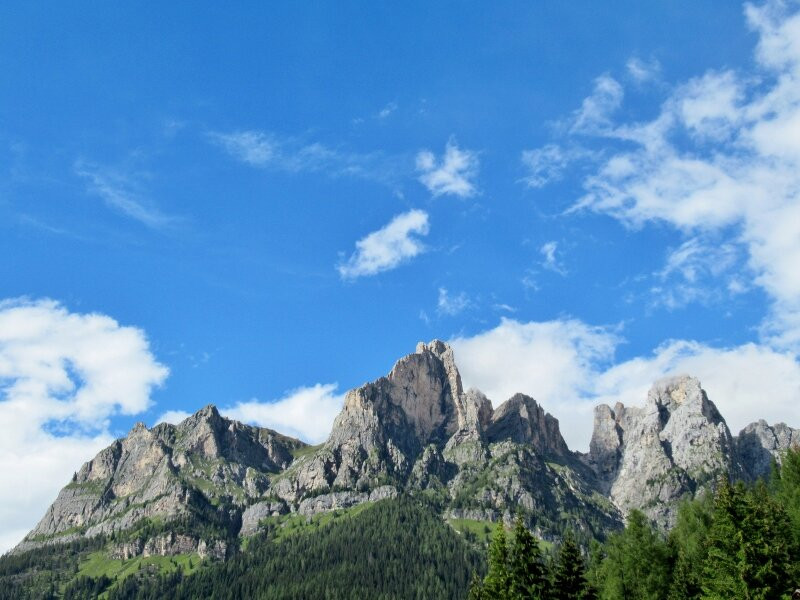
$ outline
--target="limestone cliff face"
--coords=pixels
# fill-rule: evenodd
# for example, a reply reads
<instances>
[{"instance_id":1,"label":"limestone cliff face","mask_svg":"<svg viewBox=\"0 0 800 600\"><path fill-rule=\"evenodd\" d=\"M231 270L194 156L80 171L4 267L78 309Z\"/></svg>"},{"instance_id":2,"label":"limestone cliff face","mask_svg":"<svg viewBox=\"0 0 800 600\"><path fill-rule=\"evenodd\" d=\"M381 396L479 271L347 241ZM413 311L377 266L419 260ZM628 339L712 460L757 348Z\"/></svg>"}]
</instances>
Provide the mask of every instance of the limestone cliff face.
<instances>
[{"instance_id":1,"label":"limestone cliff face","mask_svg":"<svg viewBox=\"0 0 800 600\"><path fill-rule=\"evenodd\" d=\"M721 476L738 475L738 464L734 459L733 440L726 424L716 407L707 397L696 378L683 376L661 380L650 389L645 407L627 408L619 403L612 409L604 404L595 408L595 427L590 447L590 457L605 491L625 515L634 508L640 509L664 528L673 524L679 499L685 495L692 495Z\"/></svg>"},{"instance_id":2,"label":"limestone cliff face","mask_svg":"<svg viewBox=\"0 0 800 600\"><path fill-rule=\"evenodd\" d=\"M454 514L483 515L487 518L509 518L519 508L532 514L539 512L544 529L556 527L568 507L580 522L613 525L620 520L615 508L595 494L594 474L568 449L560 433L558 421L542 409L534 399L519 393L494 410L489 399L478 390L464 391L451 347L436 340L428 344L419 344L415 353L400 359L387 376L349 392L328 440L319 450L299 460L275 480L271 492L293 507L306 506L313 497L320 507L332 502L350 502L380 487L398 490L428 490L437 493Z\"/></svg>"},{"instance_id":3,"label":"limestone cliff face","mask_svg":"<svg viewBox=\"0 0 800 600\"><path fill-rule=\"evenodd\" d=\"M292 452L301 449L306 444L267 429L253 427L223 418L214 406L208 406L176 426L163 423L149 430L141 423L136 425L125 438L118 440L82 466L21 545L20 549L35 547L42 544L129 529L144 519L156 517L166 521L208 510L209 504L244 505L268 491L270 475L287 467L293 460Z\"/></svg>"}]
</instances>

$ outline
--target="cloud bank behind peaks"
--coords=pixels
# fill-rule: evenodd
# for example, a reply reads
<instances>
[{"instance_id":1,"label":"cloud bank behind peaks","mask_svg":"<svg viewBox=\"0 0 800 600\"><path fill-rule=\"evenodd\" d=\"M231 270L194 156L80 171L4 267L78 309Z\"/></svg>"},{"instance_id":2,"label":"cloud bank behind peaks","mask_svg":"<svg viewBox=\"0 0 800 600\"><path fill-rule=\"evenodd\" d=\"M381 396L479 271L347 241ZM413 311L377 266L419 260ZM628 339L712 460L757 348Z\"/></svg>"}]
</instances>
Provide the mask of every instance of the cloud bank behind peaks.
<instances>
[{"instance_id":1,"label":"cloud bank behind peaks","mask_svg":"<svg viewBox=\"0 0 800 600\"><path fill-rule=\"evenodd\" d=\"M290 391L283 398L270 402L263 402L256 400L238 403L221 411L227 417L244 422L273 429L284 434L293 436L310 443L319 443L325 440L330 432L335 418L342 409L344 398L344 394L336 394L337 384L318 384L307 387L301 387Z\"/></svg>"},{"instance_id":2,"label":"cloud bank behind peaks","mask_svg":"<svg viewBox=\"0 0 800 600\"><path fill-rule=\"evenodd\" d=\"M386 226L369 234L356 242L356 250L347 261L338 266L337 269L343 279L353 279L364 276L369 276L392 269L425 251L425 247L418 236L426 236L429 231L429 218L425 211L415 209L395 216Z\"/></svg>"},{"instance_id":3,"label":"cloud bank behind peaks","mask_svg":"<svg viewBox=\"0 0 800 600\"><path fill-rule=\"evenodd\" d=\"M496 407L517 392L529 394L559 419L563 436L572 450L587 451L592 432L592 410L597 404L622 402L628 406L643 406L653 381L666 376L688 374L699 378L710 399L717 405L735 436L747 424L762 418L771 423L783 421L793 426L800 424L800 364L792 353L753 343L718 348L690 340L671 340L657 347L650 353L619 362L614 360L614 352L623 340L616 332L607 328L591 326L577 319L565 319L542 322L524 322L503 318L498 326L471 336L457 337L451 341L465 386L474 386L486 393Z\"/></svg>"}]
</instances>

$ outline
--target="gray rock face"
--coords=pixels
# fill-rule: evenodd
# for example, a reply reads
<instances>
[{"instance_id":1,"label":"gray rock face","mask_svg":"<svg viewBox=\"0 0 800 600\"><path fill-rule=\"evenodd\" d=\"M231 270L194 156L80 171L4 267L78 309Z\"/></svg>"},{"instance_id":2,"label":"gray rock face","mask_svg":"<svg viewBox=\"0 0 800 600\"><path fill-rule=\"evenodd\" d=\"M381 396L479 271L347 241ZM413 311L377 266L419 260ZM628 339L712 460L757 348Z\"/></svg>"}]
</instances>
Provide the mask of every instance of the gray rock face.
<instances>
[{"instance_id":1,"label":"gray rock face","mask_svg":"<svg viewBox=\"0 0 800 600\"><path fill-rule=\"evenodd\" d=\"M299 460L275 481L271 490L299 512L310 514L372 499L369 491L387 483L397 489L434 491L453 509L493 515L515 514L518 509L538 514L539 521L556 530L566 514L576 514L573 520L589 529L599 523L613 527L619 523L619 514L609 502L595 494L595 475L565 444L556 419L544 411L531 397L518 394L494 410L488 398L476 389L464 392L451 348L439 341L418 345L416 353L400 359L388 376L348 393L342 413L337 418L328 441L315 453Z\"/></svg>"},{"instance_id":2,"label":"gray rock face","mask_svg":"<svg viewBox=\"0 0 800 600\"><path fill-rule=\"evenodd\" d=\"M800 430L792 428L783 423L770 426L763 419L746 426L735 439L736 453L741 469L745 478L752 481L768 475L770 471L773 460L780 464L783 453L790 448L800 446Z\"/></svg>"},{"instance_id":3,"label":"gray rock face","mask_svg":"<svg viewBox=\"0 0 800 600\"><path fill-rule=\"evenodd\" d=\"M209 542L189 535L172 533L171 532L150 538L145 541L138 539L119 544L112 549L110 553L111 558L125 560L139 556L171 556L196 553L202 559L210 557L221 561L226 557L227 543L223 540L216 540Z\"/></svg>"},{"instance_id":4,"label":"gray rock face","mask_svg":"<svg viewBox=\"0 0 800 600\"><path fill-rule=\"evenodd\" d=\"M603 489L624 514L635 508L641 509L659 525L666 528L673 524L678 500L685 495L693 495L722 476L738 475L738 466L733 457L733 441L724 419L702 389L697 379L684 376L661 380L651 388L645 406L641 408L627 408L618 403L613 410L606 405L595 409L595 428L590 447L589 459L602 483Z\"/></svg>"},{"instance_id":5,"label":"gray rock face","mask_svg":"<svg viewBox=\"0 0 800 600\"><path fill-rule=\"evenodd\" d=\"M532 398L523 394L517 394L497 408L492 416L487 432L487 437L490 442L508 440L522 444L531 444L536 452L544 456L567 456L570 452L560 432L558 420L550 414L545 413L544 409Z\"/></svg>"},{"instance_id":6,"label":"gray rock face","mask_svg":"<svg viewBox=\"0 0 800 600\"><path fill-rule=\"evenodd\" d=\"M84 465L63 490L42 519L28 535L19 549L28 549L53 540L64 541L64 536L75 534L90 536L129 529L143 519L157 517L165 521L196 512L199 506L212 502L242 507L268 490L270 476L292 463L292 451L306 446L301 442L266 429L249 426L223 418L212 405L199 411L176 426L164 423L150 429L138 423L125 438L118 440Z\"/></svg>"},{"instance_id":7,"label":"gray rock face","mask_svg":"<svg viewBox=\"0 0 800 600\"><path fill-rule=\"evenodd\" d=\"M461 388L461 380L453 360L451 349L440 341L434 341L429 344L419 344L416 353L406 356L396 363L389 375L347 393L343 409L336 419L330 437L319 452L300 461L276 483L275 492L288 503L295 504L304 497L339 489L363 491L388 482L400 483L405 481L422 449L429 444L443 445L459 428L460 423L466 426L479 410L469 406Z\"/></svg>"}]
</instances>

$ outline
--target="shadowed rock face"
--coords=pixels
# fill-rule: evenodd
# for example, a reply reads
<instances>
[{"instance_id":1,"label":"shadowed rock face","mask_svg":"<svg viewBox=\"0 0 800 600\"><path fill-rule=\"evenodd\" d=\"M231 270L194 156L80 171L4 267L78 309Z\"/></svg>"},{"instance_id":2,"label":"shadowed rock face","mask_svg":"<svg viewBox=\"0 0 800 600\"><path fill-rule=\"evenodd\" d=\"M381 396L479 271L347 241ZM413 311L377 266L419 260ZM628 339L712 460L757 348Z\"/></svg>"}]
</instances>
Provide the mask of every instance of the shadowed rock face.
<instances>
[{"instance_id":1,"label":"shadowed rock face","mask_svg":"<svg viewBox=\"0 0 800 600\"><path fill-rule=\"evenodd\" d=\"M565 456L569 454L569 450L560 433L558 420L549 414L530 397L523 394L517 394L497 408L492 417L487 432L487 437L490 442L508 440L518 443L532 445L535 451L542 455Z\"/></svg>"},{"instance_id":2,"label":"shadowed rock face","mask_svg":"<svg viewBox=\"0 0 800 600\"><path fill-rule=\"evenodd\" d=\"M774 461L780 464L783 453L790 448L800 446L800 430L789 427L783 423L770 426L763 419L746 426L735 439L737 457L744 476L748 480L753 481L768 474Z\"/></svg>"}]
</instances>

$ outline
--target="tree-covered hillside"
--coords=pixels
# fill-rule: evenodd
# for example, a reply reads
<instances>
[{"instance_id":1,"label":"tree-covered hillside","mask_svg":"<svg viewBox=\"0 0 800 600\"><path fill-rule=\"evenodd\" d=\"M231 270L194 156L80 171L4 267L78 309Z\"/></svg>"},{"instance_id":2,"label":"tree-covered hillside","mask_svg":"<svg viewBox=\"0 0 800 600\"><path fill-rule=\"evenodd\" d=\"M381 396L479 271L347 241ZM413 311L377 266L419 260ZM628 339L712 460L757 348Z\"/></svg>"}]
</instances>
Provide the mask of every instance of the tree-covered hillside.
<instances>
[{"instance_id":1,"label":"tree-covered hillside","mask_svg":"<svg viewBox=\"0 0 800 600\"><path fill-rule=\"evenodd\" d=\"M413 599L462 598L466 596L472 572L483 570L481 554L429 507L414 498L403 497L376 503L339 516L310 523L267 523L267 530L249 539L243 549L224 562L216 562L197 568L197 560L191 563L194 570L189 574L187 568L142 568L123 579L100 574L94 577L69 577L86 558L70 558L63 561L68 581L52 578L43 592L66 598L105 598L109 600L162 598L191 599L207 598L224 599L405 598ZM0 569L4 564L6 573L19 572L20 560L39 561L36 554L0 558ZM57 561L28 571L29 577L45 568L58 569Z\"/></svg>"}]
</instances>

